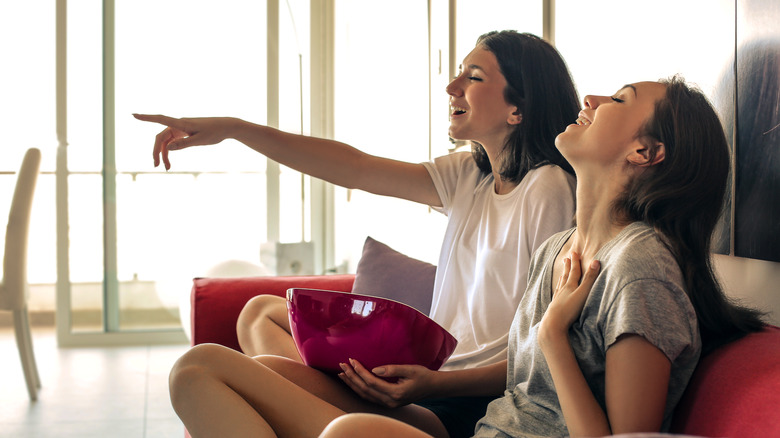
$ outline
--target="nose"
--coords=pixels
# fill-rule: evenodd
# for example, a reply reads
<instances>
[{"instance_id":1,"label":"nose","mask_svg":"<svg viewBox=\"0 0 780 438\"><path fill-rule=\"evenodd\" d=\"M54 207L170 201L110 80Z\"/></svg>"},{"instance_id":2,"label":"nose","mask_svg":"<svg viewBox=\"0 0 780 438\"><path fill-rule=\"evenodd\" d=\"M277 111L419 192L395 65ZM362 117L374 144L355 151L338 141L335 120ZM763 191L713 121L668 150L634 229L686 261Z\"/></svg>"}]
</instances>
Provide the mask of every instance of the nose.
<instances>
[{"instance_id":1,"label":"nose","mask_svg":"<svg viewBox=\"0 0 780 438\"><path fill-rule=\"evenodd\" d=\"M459 84L459 80L460 76L456 76L446 87L445 90L447 94L454 97L458 97L462 95L462 89Z\"/></svg>"},{"instance_id":2,"label":"nose","mask_svg":"<svg viewBox=\"0 0 780 438\"><path fill-rule=\"evenodd\" d=\"M609 96L602 96L586 95L584 99L584 104L585 108L595 109L600 105L611 100Z\"/></svg>"}]
</instances>

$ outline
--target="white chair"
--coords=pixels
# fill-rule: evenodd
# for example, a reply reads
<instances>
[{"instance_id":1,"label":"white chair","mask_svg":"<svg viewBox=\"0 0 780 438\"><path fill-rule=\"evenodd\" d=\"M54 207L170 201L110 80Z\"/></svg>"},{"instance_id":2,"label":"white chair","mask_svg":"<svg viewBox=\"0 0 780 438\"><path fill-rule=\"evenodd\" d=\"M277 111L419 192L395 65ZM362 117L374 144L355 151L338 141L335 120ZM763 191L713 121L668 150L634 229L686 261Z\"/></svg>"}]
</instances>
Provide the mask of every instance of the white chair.
<instances>
[{"instance_id":1,"label":"white chair","mask_svg":"<svg viewBox=\"0 0 780 438\"><path fill-rule=\"evenodd\" d=\"M15 334L29 395L32 401L37 400L37 392L41 385L33 351L27 306L28 287L27 278L27 252L29 228L33 197L41 160L41 151L32 147L25 154L19 173L9 213L6 236L3 269L3 279L0 285L0 309L13 312Z\"/></svg>"}]
</instances>

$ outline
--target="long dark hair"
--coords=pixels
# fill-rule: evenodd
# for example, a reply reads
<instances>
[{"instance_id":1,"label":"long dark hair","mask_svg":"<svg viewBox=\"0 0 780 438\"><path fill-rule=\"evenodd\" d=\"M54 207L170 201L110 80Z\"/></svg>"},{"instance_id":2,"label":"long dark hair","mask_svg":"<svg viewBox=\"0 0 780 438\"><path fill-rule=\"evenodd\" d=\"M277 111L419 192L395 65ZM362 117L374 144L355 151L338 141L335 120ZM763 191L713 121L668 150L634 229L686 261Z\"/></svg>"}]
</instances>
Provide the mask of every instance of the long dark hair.
<instances>
[{"instance_id":1,"label":"long dark hair","mask_svg":"<svg viewBox=\"0 0 780 438\"><path fill-rule=\"evenodd\" d=\"M576 119L580 109L579 100L573 81L564 60L553 46L535 35L513 31L494 31L479 36L477 44L493 53L507 82L504 95L507 102L517 107L522 116L522 122L510 133L498 158L499 173L504 181L520 182L528 171L546 164L556 164L573 175L573 170L554 145L555 137ZM492 167L484 148L476 142L472 142L472 154L480 170L488 174L492 172Z\"/></svg>"},{"instance_id":2,"label":"long dark hair","mask_svg":"<svg viewBox=\"0 0 780 438\"><path fill-rule=\"evenodd\" d=\"M662 233L682 272L686 286L686 291L696 311L705 352L762 327L761 312L737 305L726 297L714 274L710 253L713 233L724 203L730 164L728 144L720 120L704 95L698 90L687 86L681 78L675 77L662 82L667 85L665 97L656 103L654 113L639 132L639 139L651 151L651 158L655 156L658 142L663 143L665 156L663 161L636 177L613 205L613 212L617 217L630 221L644 221Z\"/></svg>"}]
</instances>

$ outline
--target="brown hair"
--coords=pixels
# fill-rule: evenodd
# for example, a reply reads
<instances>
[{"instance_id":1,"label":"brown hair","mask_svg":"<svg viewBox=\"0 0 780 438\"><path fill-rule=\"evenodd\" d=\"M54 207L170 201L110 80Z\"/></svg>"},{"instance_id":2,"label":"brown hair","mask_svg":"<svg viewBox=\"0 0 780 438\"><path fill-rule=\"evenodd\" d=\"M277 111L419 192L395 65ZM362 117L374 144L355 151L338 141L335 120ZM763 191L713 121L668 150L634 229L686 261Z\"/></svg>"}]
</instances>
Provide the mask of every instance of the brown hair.
<instances>
[{"instance_id":1,"label":"brown hair","mask_svg":"<svg viewBox=\"0 0 780 438\"><path fill-rule=\"evenodd\" d=\"M696 311L705 352L747 333L758 330L763 326L758 311L737 305L726 297L713 272L710 253L713 233L724 203L730 164L728 143L718 116L702 92L690 87L678 76L662 82L666 84L666 96L656 103L654 113L639 132L639 139L655 154L657 142L663 143L665 159L633 179L613 205L614 216L631 221L643 221L652 226L667 238L667 243L681 269L686 285L686 290Z\"/></svg>"}]
</instances>

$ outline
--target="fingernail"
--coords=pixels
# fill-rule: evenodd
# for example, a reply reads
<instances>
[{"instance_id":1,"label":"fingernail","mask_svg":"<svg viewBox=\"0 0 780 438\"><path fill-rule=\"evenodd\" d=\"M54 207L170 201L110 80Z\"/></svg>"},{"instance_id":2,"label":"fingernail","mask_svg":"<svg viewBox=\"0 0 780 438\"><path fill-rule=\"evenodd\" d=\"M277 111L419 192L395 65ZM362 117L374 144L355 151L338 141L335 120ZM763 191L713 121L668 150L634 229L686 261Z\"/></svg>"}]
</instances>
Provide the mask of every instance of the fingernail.
<instances>
[{"instance_id":1,"label":"fingernail","mask_svg":"<svg viewBox=\"0 0 780 438\"><path fill-rule=\"evenodd\" d=\"M372 370L372 373L376 375L384 375L386 371L386 368L384 367L377 367Z\"/></svg>"},{"instance_id":2,"label":"fingernail","mask_svg":"<svg viewBox=\"0 0 780 438\"><path fill-rule=\"evenodd\" d=\"M339 365L342 369L342 370L346 371L347 369L346 364L344 363L340 363Z\"/></svg>"},{"instance_id":3,"label":"fingernail","mask_svg":"<svg viewBox=\"0 0 780 438\"><path fill-rule=\"evenodd\" d=\"M350 365L354 368L355 367L355 363L354 359L350 358L349 361Z\"/></svg>"},{"instance_id":4,"label":"fingernail","mask_svg":"<svg viewBox=\"0 0 780 438\"><path fill-rule=\"evenodd\" d=\"M595 269L599 269L600 265L600 262L597 260L593 260L590 267L595 270Z\"/></svg>"}]
</instances>

